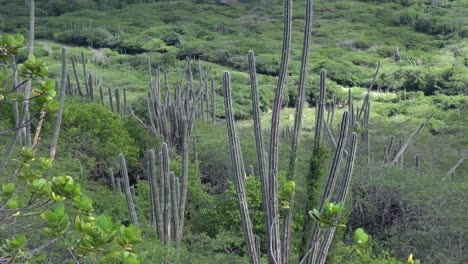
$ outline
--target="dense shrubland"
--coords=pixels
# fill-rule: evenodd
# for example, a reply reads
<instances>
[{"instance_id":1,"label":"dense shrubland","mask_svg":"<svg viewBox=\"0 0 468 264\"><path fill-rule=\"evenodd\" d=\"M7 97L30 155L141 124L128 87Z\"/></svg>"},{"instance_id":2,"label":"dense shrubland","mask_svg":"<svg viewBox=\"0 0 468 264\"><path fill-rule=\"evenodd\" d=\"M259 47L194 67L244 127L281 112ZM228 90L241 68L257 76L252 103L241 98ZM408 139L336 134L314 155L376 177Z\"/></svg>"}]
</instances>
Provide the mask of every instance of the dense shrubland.
<instances>
[{"instance_id":1,"label":"dense shrubland","mask_svg":"<svg viewBox=\"0 0 468 264\"><path fill-rule=\"evenodd\" d=\"M168 3L149 1L75 1L67 3L58 0L38 3L38 37L90 48L71 47L66 50L79 66L86 65L92 76L104 86L104 103L97 94L92 104L89 98L67 97L57 156L53 167L41 172L54 191L60 192L59 182L65 183L70 180L64 174L71 175L79 189L92 200L93 215L105 214L115 220L112 224L107 216L87 222L108 230L115 239L118 221L128 227L132 221L127 208L127 197L112 184L109 169L114 170L116 179L124 176L117 157L124 152L140 229L128 228L136 243L125 257L136 259L133 251L146 254L145 263L165 261L176 263L248 263L248 253L241 229L241 215L238 208L222 100L221 69L231 68L235 119L249 119L252 115L246 70L248 48L257 51L257 67L261 108L264 122L269 122L275 78L278 74L280 39L280 8L275 4L255 4L255 11L248 11L254 3L245 3L226 6L207 2L188 2ZM456 14L464 8L461 2L435 2L432 6L418 1L403 3L391 1L380 3L338 1L316 4L311 73L326 67L329 76L327 105L348 108L348 87L356 104L365 99L365 87L369 85L378 60L383 60L382 70L371 95L370 134L370 154L361 140L350 194L342 220L347 226L346 230L339 229L329 257L329 263L401 263L411 252L423 263L458 263L468 258L463 249L466 226L466 162L461 164L451 176L446 173L465 154L468 142L466 100L467 80L465 26ZM107 88L126 90L129 104L143 123L149 124L151 118L146 106L148 60L168 73L170 88L181 82L180 60L187 56L202 59L201 67L215 77L216 125L197 119L192 130L197 145L190 144L189 181L183 241L179 247L167 246L158 236L153 226L148 169L149 149L159 150L163 139L154 137L132 117L110 107ZM312 174L313 184L307 181L319 160L321 171L331 162L332 142L324 135L323 158L311 157L315 110L306 109L296 170L296 201L290 209L293 213L292 261L300 256L302 223L305 219L303 205L312 201L311 208L318 207L324 177ZM261 190L252 123L244 121L236 123L247 175L252 164L254 174L246 178L246 191L254 232L265 240ZM42 246L55 250L34 257L38 264L49 258L72 258L73 253L63 255L66 249L71 250L84 228L69 228L63 244L53 248L46 241L56 241L43 235L29 239L23 252ZM25 32L26 10L20 1L0 1L0 6L12 11L1 15L0 31ZM60 79L60 46L55 42L45 41L36 45L36 54L49 62L50 78ZM294 110L285 108L282 115L279 161L280 168L287 168ZM290 79L285 88L283 107L294 107L296 102L300 47L293 44ZM431 114L432 119L407 149L401 162L389 164L389 140L394 137L393 150L399 149L398 140L404 142L415 128ZM0 127L2 131L15 126L11 100L1 100L0 105ZM55 116L50 115L44 124L37 155L47 156ZM318 104L320 76L312 74L306 86L306 101L311 107ZM170 151L170 170L178 176L183 174L183 159L174 146ZM353 231L363 227L373 238L363 248L352 243ZM6 181L2 188L3 202L2 213L16 206L9 196L10 188ZM11 235L22 230L16 226L0 236L10 246L23 240L19 235L13 242ZM118 260L114 245L103 249L113 253L99 260L104 263ZM61 206L53 206L48 219L64 217ZM12 161L8 169L0 171L3 180L17 169ZM288 184L284 171L280 171L279 192ZM72 208L69 223L80 225L74 216L82 214L78 205L77 213ZM89 209L88 199L69 196L82 206ZM336 118L328 123L335 134L340 110L336 109ZM8 74L3 74L2 83L7 88L13 84ZM208 16L203 21L192 14L201 10ZM18 62L27 61L26 51L19 51ZM194 80L201 77L194 62L192 68ZM7 146L11 140L1 135L1 146ZM302 24L302 16L296 15L293 26ZM21 205L28 204L27 196L16 199ZM17 159L26 155L16 150L12 155ZM283 215L289 204L282 197ZM355 131L364 136L365 127L357 127ZM399 61L395 59L395 47L399 47ZM263 254L269 249L262 243L260 249ZM74 77L70 73L72 86L76 89ZM34 230L42 231L44 226L39 224ZM66 212L74 206L66 202ZM299 39L298 29L292 36ZM11 223L1 222L6 228Z\"/></svg>"}]
</instances>

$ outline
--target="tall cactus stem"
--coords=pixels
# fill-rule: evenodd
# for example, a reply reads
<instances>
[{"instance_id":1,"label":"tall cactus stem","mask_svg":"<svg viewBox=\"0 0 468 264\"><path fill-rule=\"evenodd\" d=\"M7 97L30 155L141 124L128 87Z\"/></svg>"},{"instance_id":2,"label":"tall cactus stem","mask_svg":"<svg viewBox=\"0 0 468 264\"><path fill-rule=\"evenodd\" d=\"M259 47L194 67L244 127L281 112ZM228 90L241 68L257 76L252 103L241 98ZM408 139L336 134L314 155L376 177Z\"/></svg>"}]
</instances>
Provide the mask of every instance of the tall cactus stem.
<instances>
[{"instance_id":1,"label":"tall cactus stem","mask_svg":"<svg viewBox=\"0 0 468 264\"><path fill-rule=\"evenodd\" d=\"M120 100L120 95L119 88L116 88L114 92L115 96L115 101L116 105L115 103L116 112L117 114L121 114L122 113L121 109Z\"/></svg>"},{"instance_id":2,"label":"tall cactus stem","mask_svg":"<svg viewBox=\"0 0 468 264\"><path fill-rule=\"evenodd\" d=\"M119 156L120 169L123 183L124 191L126 198L128 208L130 217L130 222L138 227L139 225L136 212L132 194L131 193L129 180L127 168L126 163L125 156L121 153Z\"/></svg>"},{"instance_id":3,"label":"tall cactus stem","mask_svg":"<svg viewBox=\"0 0 468 264\"><path fill-rule=\"evenodd\" d=\"M108 87L108 93L110 108L112 112L115 112L113 100L112 91L110 87Z\"/></svg>"},{"instance_id":4,"label":"tall cactus stem","mask_svg":"<svg viewBox=\"0 0 468 264\"><path fill-rule=\"evenodd\" d=\"M66 48L62 47L62 70L61 83L59 95L59 107L54 128L52 142L50 146L50 157L53 161L55 158L58 141L61 126L63 113L64 109L65 99L66 86L67 66L67 53Z\"/></svg>"},{"instance_id":5,"label":"tall cactus stem","mask_svg":"<svg viewBox=\"0 0 468 264\"><path fill-rule=\"evenodd\" d=\"M109 168L108 170L109 182L109 186L111 190L115 190L116 189L116 185L115 181L114 172L113 168Z\"/></svg>"},{"instance_id":6,"label":"tall cactus stem","mask_svg":"<svg viewBox=\"0 0 468 264\"><path fill-rule=\"evenodd\" d=\"M262 200L264 215L266 237L268 245L270 240L270 231L271 221L269 192L268 171L265 152L261 121L261 113L259 104L258 83L256 75L256 68L255 55L253 51L248 51L248 59L250 78L252 103L255 139L257 154L257 159L259 170L259 174L261 182L262 194Z\"/></svg>"},{"instance_id":7,"label":"tall cactus stem","mask_svg":"<svg viewBox=\"0 0 468 264\"><path fill-rule=\"evenodd\" d=\"M234 116L232 110L232 104L229 72L225 71L223 75L224 101L228 132L232 166L236 186L238 202L240 210L242 227L247 247L248 256L252 264L260 264L260 258L257 254L258 251L255 247L255 241L252 228L253 229L248 209L246 194L240 159L241 153L239 149L239 143L237 139L234 122Z\"/></svg>"},{"instance_id":8,"label":"tall cactus stem","mask_svg":"<svg viewBox=\"0 0 468 264\"><path fill-rule=\"evenodd\" d=\"M77 85L77 88L79 96L83 97L83 95L84 95L80 85L80 81L78 75L78 73L76 67L76 58L74 57L73 56L71 60L72 64L73 72L75 77L75 81Z\"/></svg>"}]
</instances>

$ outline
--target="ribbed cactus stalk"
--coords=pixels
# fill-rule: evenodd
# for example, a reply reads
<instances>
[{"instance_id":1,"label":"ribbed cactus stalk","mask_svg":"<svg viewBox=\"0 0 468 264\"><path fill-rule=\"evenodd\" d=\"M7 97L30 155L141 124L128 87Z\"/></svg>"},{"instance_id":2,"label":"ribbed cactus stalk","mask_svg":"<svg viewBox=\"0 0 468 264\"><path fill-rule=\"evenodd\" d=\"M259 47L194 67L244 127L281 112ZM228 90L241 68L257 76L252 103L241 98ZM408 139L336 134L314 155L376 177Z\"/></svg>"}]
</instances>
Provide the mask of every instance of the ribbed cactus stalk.
<instances>
[{"instance_id":1,"label":"ribbed cactus stalk","mask_svg":"<svg viewBox=\"0 0 468 264\"><path fill-rule=\"evenodd\" d=\"M357 119L361 119L363 116L364 111L369 110L370 104L370 94L373 87L377 79L379 71L381 66L381 62L379 61L378 61L376 70L373 76L373 78L369 86L365 97L363 101L360 111L356 111Z\"/></svg>"},{"instance_id":2,"label":"ribbed cactus stalk","mask_svg":"<svg viewBox=\"0 0 468 264\"><path fill-rule=\"evenodd\" d=\"M345 204L351 181L352 173L356 154L357 144L357 134L353 132L350 137L349 150L344 171L343 179L340 190L338 194L337 203ZM318 264L324 264L327 258L328 253L336 230L336 226L340 217L341 213L339 213L336 217L330 230L326 231L323 241L321 245L318 257Z\"/></svg>"},{"instance_id":3,"label":"ribbed cactus stalk","mask_svg":"<svg viewBox=\"0 0 468 264\"><path fill-rule=\"evenodd\" d=\"M348 91L348 111L350 115L351 121L350 119L350 124L354 124L355 120L354 119L354 106L352 92L352 88L349 88Z\"/></svg>"},{"instance_id":4,"label":"ribbed cactus stalk","mask_svg":"<svg viewBox=\"0 0 468 264\"><path fill-rule=\"evenodd\" d=\"M111 190L115 190L116 189L116 185L115 181L114 172L113 168L109 168L108 170L109 180L109 188L110 186Z\"/></svg>"},{"instance_id":5,"label":"ribbed cactus stalk","mask_svg":"<svg viewBox=\"0 0 468 264\"><path fill-rule=\"evenodd\" d=\"M52 142L50 146L50 157L53 161L55 158L58 141L61 126L63 113L64 109L65 99L66 86L67 66L67 53L65 48L63 46L62 51L62 70L60 90L59 97L59 109L58 111L54 129L53 134Z\"/></svg>"},{"instance_id":6,"label":"ribbed cactus stalk","mask_svg":"<svg viewBox=\"0 0 468 264\"><path fill-rule=\"evenodd\" d=\"M327 93L326 76L326 71L321 69L320 74L320 86L319 101L317 102L316 111L315 129L314 142L312 151L313 155L318 155L322 138L322 132L324 124L325 124L324 119L325 106ZM308 213L314 199L313 195L314 191L313 189L315 184L315 178L308 178L307 187L307 202L304 209L306 216L303 223L303 232L301 240L302 247L301 250L301 255L306 253L302 251L305 251L308 244L306 242L310 240L309 236L309 232L311 228L310 220L308 216Z\"/></svg>"},{"instance_id":7,"label":"ribbed cactus stalk","mask_svg":"<svg viewBox=\"0 0 468 264\"><path fill-rule=\"evenodd\" d=\"M216 110L216 94L214 81L214 77L212 75L210 80L211 88L211 98L210 96L211 102L211 116L213 126L215 124Z\"/></svg>"},{"instance_id":8,"label":"ribbed cactus stalk","mask_svg":"<svg viewBox=\"0 0 468 264\"><path fill-rule=\"evenodd\" d=\"M102 85L99 85L100 101L102 106L104 106L104 94Z\"/></svg>"},{"instance_id":9,"label":"ribbed cactus stalk","mask_svg":"<svg viewBox=\"0 0 468 264\"><path fill-rule=\"evenodd\" d=\"M320 143L322 139L322 131L324 120L324 116L326 100L327 93L326 92L326 71L321 69L320 74L320 88L319 101L317 107L317 115L315 125L315 130L314 143L313 150L316 151L319 147Z\"/></svg>"},{"instance_id":10,"label":"ribbed cactus stalk","mask_svg":"<svg viewBox=\"0 0 468 264\"><path fill-rule=\"evenodd\" d=\"M224 72L223 75L224 100L225 106L225 111L227 123L232 166L232 170L235 182L237 193L238 203L240 210L242 227L245 239L250 262L254 264L260 263L260 258L258 255L258 251L255 247L255 241L250 217L248 207L244 182L244 177L241 166L241 159L242 159L234 124L234 117L232 109L232 104L230 82L230 77L228 72Z\"/></svg>"},{"instance_id":11,"label":"ribbed cactus stalk","mask_svg":"<svg viewBox=\"0 0 468 264\"><path fill-rule=\"evenodd\" d=\"M70 95L75 95L75 93L71 82L71 78L69 73L67 71L67 94Z\"/></svg>"},{"instance_id":12,"label":"ribbed cactus stalk","mask_svg":"<svg viewBox=\"0 0 468 264\"><path fill-rule=\"evenodd\" d=\"M181 193L180 198L178 202L177 206L179 210L177 210L177 222L178 220L177 229L183 229L184 223L186 202L187 198L188 180L189 153L189 143L187 122L184 116L180 121L180 144L182 159L182 172ZM181 240L182 230L178 230L176 238Z\"/></svg>"},{"instance_id":13,"label":"ribbed cactus stalk","mask_svg":"<svg viewBox=\"0 0 468 264\"><path fill-rule=\"evenodd\" d=\"M130 187L129 179L127 169L125 157L122 153L119 156L120 170L122 178L124 190L124 194L125 194L130 217L130 222L133 224L137 226L139 225L135 208L135 206L131 192Z\"/></svg>"},{"instance_id":14,"label":"ribbed cactus stalk","mask_svg":"<svg viewBox=\"0 0 468 264\"><path fill-rule=\"evenodd\" d=\"M113 100L112 91L110 87L108 87L108 93L110 108L112 112L115 112Z\"/></svg>"},{"instance_id":15,"label":"ribbed cactus stalk","mask_svg":"<svg viewBox=\"0 0 468 264\"><path fill-rule=\"evenodd\" d=\"M341 123L339 132L340 132L333 158L332 164L330 170L319 207L319 211L322 212L325 201L330 200L334 189L340 164L343 154L345 146L345 142L348 132L349 115L348 112L344 112ZM314 223L313 231L308 244L310 254L304 257L306 261L303 263L313 264L317 263L318 245L319 240L321 232L318 223Z\"/></svg>"},{"instance_id":16,"label":"ribbed cactus stalk","mask_svg":"<svg viewBox=\"0 0 468 264\"><path fill-rule=\"evenodd\" d=\"M117 107L115 107L117 115L118 114L122 114L120 102L120 95L119 88L116 88L114 92L115 96L115 104L116 102L115 106Z\"/></svg>"},{"instance_id":17,"label":"ribbed cactus stalk","mask_svg":"<svg viewBox=\"0 0 468 264\"><path fill-rule=\"evenodd\" d=\"M86 94L87 98L90 99L90 92L88 83L87 78L86 63L86 59L84 55L84 51L81 51L81 57L83 69L84 83Z\"/></svg>"},{"instance_id":18,"label":"ribbed cactus stalk","mask_svg":"<svg viewBox=\"0 0 468 264\"><path fill-rule=\"evenodd\" d=\"M171 197L170 177L169 166L170 163L169 158L168 147L166 143L163 143L161 147L161 160L160 164L161 168L160 167L161 173L161 184L162 190L161 194L162 199L163 221L163 237L162 239L164 244L168 244L171 240L171 217L172 219L171 210L172 212L171 205L172 200Z\"/></svg>"},{"instance_id":19,"label":"ribbed cactus stalk","mask_svg":"<svg viewBox=\"0 0 468 264\"><path fill-rule=\"evenodd\" d=\"M92 74L90 72L88 79L89 98L90 101L94 101L94 83Z\"/></svg>"},{"instance_id":20,"label":"ribbed cactus stalk","mask_svg":"<svg viewBox=\"0 0 468 264\"><path fill-rule=\"evenodd\" d=\"M291 40L292 12L292 0L284 0L283 15L283 20L284 24L283 31L282 53L278 77L272 116L270 141L269 160L269 188L270 218L272 221L268 227L271 231L270 236L269 247L271 250L268 255L269 263L272 264L278 261L281 262L282 260L280 237L280 220L278 198L278 169L279 160L278 156L279 150L279 140L278 135L280 123L280 117L281 107L283 100L284 87L287 81Z\"/></svg>"},{"instance_id":21,"label":"ribbed cactus stalk","mask_svg":"<svg viewBox=\"0 0 468 264\"><path fill-rule=\"evenodd\" d=\"M122 181L120 177L117 177L116 180L116 187L118 192L122 192L122 187L121 183Z\"/></svg>"},{"instance_id":22,"label":"ribbed cactus stalk","mask_svg":"<svg viewBox=\"0 0 468 264\"><path fill-rule=\"evenodd\" d=\"M289 163L287 176L289 180L295 180L295 171L297 156L297 147L299 142L301 131L303 111L305 100L305 89L308 73L308 69L311 45L312 33L312 0L307 0L305 8L304 36L300 71L298 89L298 94L296 102L296 106L294 126L291 145L291 153ZM284 218L283 227L283 231L281 239L282 243L282 258L281 263L289 263L291 240L292 210L289 209ZM291 196L288 201L291 208L293 208L294 196Z\"/></svg>"},{"instance_id":23,"label":"ribbed cactus stalk","mask_svg":"<svg viewBox=\"0 0 468 264\"><path fill-rule=\"evenodd\" d=\"M258 84L256 74L256 68L255 55L253 51L248 51L248 59L250 78L251 88L251 92L253 115L255 139L256 145L257 155L257 159L259 170L259 174L261 182L262 197L262 201L264 214L265 230L267 242L268 246L270 243L270 227L273 220L270 213L269 184L267 160L265 152L263 134L262 135L261 115L259 103Z\"/></svg>"},{"instance_id":24,"label":"ribbed cactus stalk","mask_svg":"<svg viewBox=\"0 0 468 264\"><path fill-rule=\"evenodd\" d=\"M179 238L181 233L180 228L179 207L180 201L180 189L176 188L181 185L178 184L179 180L175 175L172 171L170 174L171 197L172 200L171 203L172 213L171 211L172 219L172 227L173 225L172 234L172 240L176 241L177 243L176 244L178 248L180 245L179 241L180 242Z\"/></svg>"},{"instance_id":25,"label":"ribbed cactus stalk","mask_svg":"<svg viewBox=\"0 0 468 264\"><path fill-rule=\"evenodd\" d=\"M400 141L400 150L396 154L392 162L395 164L396 164L399 162L403 163L403 154L406 149L412 141L412 140L417 134L421 132L423 128L427 125L432 117L432 115L431 115L421 124L419 128L414 131L408 138L404 144L403 145Z\"/></svg>"},{"instance_id":26,"label":"ribbed cactus stalk","mask_svg":"<svg viewBox=\"0 0 468 264\"><path fill-rule=\"evenodd\" d=\"M127 99L127 92L125 88L123 90L123 107L122 114L127 114L127 106L128 108Z\"/></svg>"},{"instance_id":27,"label":"ribbed cactus stalk","mask_svg":"<svg viewBox=\"0 0 468 264\"><path fill-rule=\"evenodd\" d=\"M151 221L154 228L155 228L159 238L162 240L163 236L163 217L161 201L161 196L160 192L161 184L160 186L161 180L158 184L157 178L159 174L157 174L156 163L156 155L154 149L150 149L148 152L149 159L148 162L148 169L147 167L148 174L151 208Z\"/></svg>"},{"instance_id":28,"label":"ribbed cactus stalk","mask_svg":"<svg viewBox=\"0 0 468 264\"><path fill-rule=\"evenodd\" d=\"M82 97L83 95L83 91L81 90L80 81L78 75L78 73L76 67L76 58L74 57L73 56L71 60L72 64L73 72L75 77L75 81L77 85L78 94Z\"/></svg>"},{"instance_id":29,"label":"ribbed cactus stalk","mask_svg":"<svg viewBox=\"0 0 468 264\"><path fill-rule=\"evenodd\" d=\"M332 112L329 124L328 126L332 129L333 127L333 122L335 114L336 102L335 94L332 94L332 105L331 112ZM332 133L332 130L331 131Z\"/></svg>"}]
</instances>

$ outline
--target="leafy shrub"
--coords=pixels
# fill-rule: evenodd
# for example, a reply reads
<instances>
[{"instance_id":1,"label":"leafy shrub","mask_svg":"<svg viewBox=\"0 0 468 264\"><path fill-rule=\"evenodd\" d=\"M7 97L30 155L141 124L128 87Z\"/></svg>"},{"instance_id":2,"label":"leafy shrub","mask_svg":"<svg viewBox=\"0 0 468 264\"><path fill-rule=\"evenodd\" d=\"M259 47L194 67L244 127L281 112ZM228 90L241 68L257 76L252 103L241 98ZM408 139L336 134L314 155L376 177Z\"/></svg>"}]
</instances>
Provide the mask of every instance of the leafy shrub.
<instances>
[{"instance_id":1,"label":"leafy shrub","mask_svg":"<svg viewBox=\"0 0 468 264\"><path fill-rule=\"evenodd\" d=\"M73 153L74 157L95 160L94 166L87 169L97 170L92 176L100 176L102 170L107 169L109 165L115 162L116 158L119 153L124 153L130 166L135 167L137 163L138 153L138 148L135 144L133 139L125 128L125 124L120 117L101 105L95 104L90 104L77 101L69 101L64 110L63 121L61 135L61 147L63 152Z\"/></svg>"}]
</instances>

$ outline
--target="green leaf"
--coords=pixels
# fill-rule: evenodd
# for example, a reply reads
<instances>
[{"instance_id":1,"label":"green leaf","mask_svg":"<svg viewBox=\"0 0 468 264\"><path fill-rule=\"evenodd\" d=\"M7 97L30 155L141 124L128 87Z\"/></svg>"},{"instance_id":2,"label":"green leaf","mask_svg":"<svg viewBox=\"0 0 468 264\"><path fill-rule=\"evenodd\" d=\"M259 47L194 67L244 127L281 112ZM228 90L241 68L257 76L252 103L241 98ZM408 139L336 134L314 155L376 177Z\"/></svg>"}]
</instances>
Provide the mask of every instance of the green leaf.
<instances>
[{"instance_id":1,"label":"green leaf","mask_svg":"<svg viewBox=\"0 0 468 264\"><path fill-rule=\"evenodd\" d=\"M19 208L19 204L17 200L13 199L11 199L7 202L6 207L9 209L15 209Z\"/></svg>"},{"instance_id":2,"label":"green leaf","mask_svg":"<svg viewBox=\"0 0 468 264\"><path fill-rule=\"evenodd\" d=\"M15 185L13 183L9 183L5 185L2 185L2 195L6 196L10 196L14 193L15 189Z\"/></svg>"},{"instance_id":3,"label":"green leaf","mask_svg":"<svg viewBox=\"0 0 468 264\"><path fill-rule=\"evenodd\" d=\"M47 158L41 157L40 160L40 165L39 165L42 170L44 170L48 169L52 167L52 164L53 162L51 158Z\"/></svg>"},{"instance_id":4,"label":"green leaf","mask_svg":"<svg viewBox=\"0 0 468 264\"><path fill-rule=\"evenodd\" d=\"M362 246L366 245L369 241L370 240L370 236L361 228L357 228L359 229L356 229L353 235L353 242L358 246Z\"/></svg>"},{"instance_id":5,"label":"green leaf","mask_svg":"<svg viewBox=\"0 0 468 264\"><path fill-rule=\"evenodd\" d=\"M91 213L93 210L93 203L92 199L91 199L85 195L82 195L75 197L73 202L73 206L82 213L87 214Z\"/></svg>"}]
</instances>

